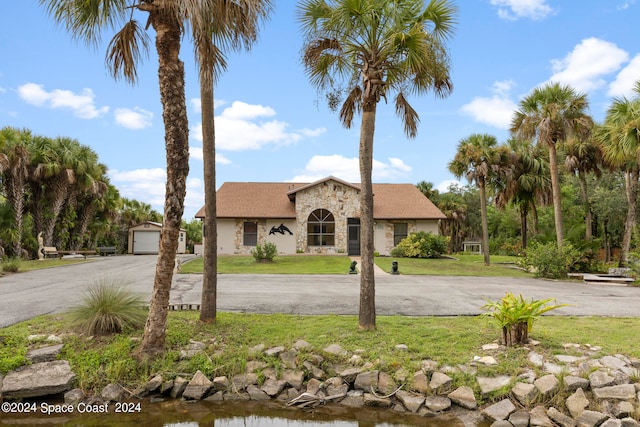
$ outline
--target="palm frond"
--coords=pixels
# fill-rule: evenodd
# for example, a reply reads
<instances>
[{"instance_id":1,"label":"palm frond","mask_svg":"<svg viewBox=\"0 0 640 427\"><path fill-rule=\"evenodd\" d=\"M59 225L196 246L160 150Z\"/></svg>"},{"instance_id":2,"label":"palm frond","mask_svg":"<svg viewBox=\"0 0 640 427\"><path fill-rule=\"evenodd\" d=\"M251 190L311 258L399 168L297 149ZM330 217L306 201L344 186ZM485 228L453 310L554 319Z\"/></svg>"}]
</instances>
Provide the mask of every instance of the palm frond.
<instances>
[{"instance_id":1,"label":"palm frond","mask_svg":"<svg viewBox=\"0 0 640 427\"><path fill-rule=\"evenodd\" d=\"M148 56L149 37L145 30L139 26L137 21L131 19L125 25L112 39L107 48L106 63L110 73L116 80L121 77L131 83L137 83L137 65L143 56Z\"/></svg>"}]
</instances>

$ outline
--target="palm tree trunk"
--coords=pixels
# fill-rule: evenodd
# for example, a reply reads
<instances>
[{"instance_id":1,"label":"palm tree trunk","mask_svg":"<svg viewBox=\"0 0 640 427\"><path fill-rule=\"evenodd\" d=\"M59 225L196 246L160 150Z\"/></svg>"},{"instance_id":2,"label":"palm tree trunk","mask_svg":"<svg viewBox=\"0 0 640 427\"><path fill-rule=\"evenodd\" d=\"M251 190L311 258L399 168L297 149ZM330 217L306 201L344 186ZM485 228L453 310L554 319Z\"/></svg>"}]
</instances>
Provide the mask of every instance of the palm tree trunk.
<instances>
[{"instance_id":1,"label":"palm tree trunk","mask_svg":"<svg viewBox=\"0 0 640 427\"><path fill-rule=\"evenodd\" d=\"M201 77L200 82L203 146L205 202L204 237L205 241L203 257L204 264L200 318L202 322L215 322L217 314L217 232L215 149L214 97L213 80Z\"/></svg>"},{"instance_id":2,"label":"palm tree trunk","mask_svg":"<svg viewBox=\"0 0 640 427\"><path fill-rule=\"evenodd\" d=\"M625 184L628 206L624 229L620 259L619 263L620 267L626 267L628 260L628 255L630 248L633 230L636 222L636 207L638 192L638 180L640 172L637 168L633 170L625 172Z\"/></svg>"},{"instance_id":3,"label":"palm tree trunk","mask_svg":"<svg viewBox=\"0 0 640 427\"><path fill-rule=\"evenodd\" d=\"M527 234L528 230L527 223L528 210L527 207L529 202L524 202L519 205L520 210L521 222L521 232L522 250L526 250L528 243L527 238Z\"/></svg>"},{"instance_id":4,"label":"palm tree trunk","mask_svg":"<svg viewBox=\"0 0 640 427\"><path fill-rule=\"evenodd\" d=\"M374 247L373 191L372 186L373 145L375 128L376 106L375 100L365 100L362 117L359 151L359 160L361 180L360 199L361 243L361 266L360 289L359 324L360 329L371 330L376 328L375 290L374 263L373 257Z\"/></svg>"},{"instance_id":5,"label":"palm tree trunk","mask_svg":"<svg viewBox=\"0 0 640 427\"><path fill-rule=\"evenodd\" d=\"M592 215L588 197L586 178L583 171L578 172L579 184L582 199L585 211L585 238L588 242L592 240Z\"/></svg>"},{"instance_id":6,"label":"palm tree trunk","mask_svg":"<svg viewBox=\"0 0 640 427\"><path fill-rule=\"evenodd\" d=\"M165 351L166 327L171 285L186 192L186 180L189 168L188 135L188 122L186 113L184 65L179 57L181 32L181 23L176 20L174 16L162 9L150 12L150 21L156 33L156 46L159 63L159 80L165 135L167 180L166 184L163 226L150 306L141 345L137 353L141 356L155 356Z\"/></svg>"},{"instance_id":7,"label":"palm tree trunk","mask_svg":"<svg viewBox=\"0 0 640 427\"><path fill-rule=\"evenodd\" d=\"M558 248L562 247L564 238L563 233L562 215L561 196L559 174L557 161L556 142L552 141L549 145L549 156L553 203L554 207L554 217L557 241Z\"/></svg>"},{"instance_id":8,"label":"palm tree trunk","mask_svg":"<svg viewBox=\"0 0 640 427\"><path fill-rule=\"evenodd\" d=\"M484 263L485 267L490 265L489 242L488 222L487 215L487 209L486 192L484 179L478 179L478 185L480 192L480 196L482 231Z\"/></svg>"}]
</instances>

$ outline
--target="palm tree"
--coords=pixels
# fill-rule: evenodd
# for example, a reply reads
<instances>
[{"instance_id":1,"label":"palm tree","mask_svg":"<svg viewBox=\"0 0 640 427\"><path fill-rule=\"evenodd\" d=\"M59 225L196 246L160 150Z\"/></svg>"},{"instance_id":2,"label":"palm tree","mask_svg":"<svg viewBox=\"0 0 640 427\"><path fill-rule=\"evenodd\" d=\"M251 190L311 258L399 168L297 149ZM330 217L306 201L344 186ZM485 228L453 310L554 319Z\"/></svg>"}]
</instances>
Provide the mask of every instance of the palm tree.
<instances>
[{"instance_id":1,"label":"palm tree","mask_svg":"<svg viewBox=\"0 0 640 427\"><path fill-rule=\"evenodd\" d=\"M512 151L513 166L512 175L505 181L503 186L496 194L495 201L498 208L504 209L509 202L517 206L520 212L522 248L526 250L528 243L527 239L528 233L527 217L530 209L534 216L534 234L537 234L537 216L536 201L546 205L551 199L551 187L549 171L549 164L539 147L528 141L512 138L507 141L508 148Z\"/></svg>"},{"instance_id":2,"label":"palm tree","mask_svg":"<svg viewBox=\"0 0 640 427\"><path fill-rule=\"evenodd\" d=\"M479 190L480 195L484 264L490 266L489 241L487 210L487 196L486 192L487 186L492 179L497 178L509 167L509 163L505 160L508 154L504 147L497 147L497 140L494 136L486 134L474 134L460 141L454 158L449 164L448 169L458 178L465 176L470 183L475 183Z\"/></svg>"},{"instance_id":3,"label":"palm tree","mask_svg":"<svg viewBox=\"0 0 640 427\"><path fill-rule=\"evenodd\" d=\"M620 265L624 266L627 264L633 230L636 223L636 206L638 195L638 180L640 176L640 80L634 86L635 97L629 100L625 97L613 99L612 105L608 109L603 125L598 129L597 138L601 142L606 162L613 168L624 171L625 175L625 186L628 206L621 251Z\"/></svg>"},{"instance_id":4,"label":"palm tree","mask_svg":"<svg viewBox=\"0 0 640 427\"><path fill-rule=\"evenodd\" d=\"M416 136L419 117L406 98L410 92L421 94L433 89L438 96L447 96L453 90L449 74L449 58L443 42L453 33L455 8L448 0L431 0L425 9L423 0L303 0L298 7L298 16L306 41L303 47L303 63L311 83L328 96L330 107L338 106L341 93L347 93L340 111L340 119L345 128L350 128L355 114L361 114L360 140L359 145L361 245L361 263L359 325L362 329L374 329L376 324L373 260L374 247L372 173L374 130L378 103L393 92L396 111L403 124L406 135L412 138Z\"/></svg>"},{"instance_id":5,"label":"palm tree","mask_svg":"<svg viewBox=\"0 0 640 427\"><path fill-rule=\"evenodd\" d=\"M586 94L578 93L570 87L561 85L557 83L549 83L541 87L537 88L520 102L519 109L515 114L511 126L511 131L516 137L524 139L537 139L538 143L548 147L554 210L554 217L558 247L562 246L564 238L563 234L560 183L557 156L557 146L572 136L579 139L584 139L588 136L593 124L591 117L587 114L588 102Z\"/></svg>"},{"instance_id":6,"label":"palm tree","mask_svg":"<svg viewBox=\"0 0 640 427\"><path fill-rule=\"evenodd\" d=\"M216 200L215 141L214 112L214 83L218 74L226 69L225 50L229 49L236 50L244 46L248 49L257 37L259 19L268 17L271 7L270 0L238 0L231 2L227 0L215 0L207 4L202 3L203 8L199 13L203 18L200 26L193 26L193 38L195 42L197 63L199 67L203 148L205 203L204 229L206 234L206 242L203 255L204 265L200 320L204 322L216 321L217 303L217 235Z\"/></svg>"},{"instance_id":7,"label":"palm tree","mask_svg":"<svg viewBox=\"0 0 640 427\"><path fill-rule=\"evenodd\" d=\"M587 174L593 173L595 177L600 178L601 174L602 154L600 147L594 140L590 134L588 138L569 138L564 145L565 161L565 166L566 170L576 175L578 180L585 212L585 239L588 241L592 240L592 211L590 205L587 187Z\"/></svg>"},{"instance_id":8,"label":"palm tree","mask_svg":"<svg viewBox=\"0 0 640 427\"><path fill-rule=\"evenodd\" d=\"M26 194L28 179L28 166L30 157L28 147L28 145L32 137L30 131L26 130L21 131L10 127L5 127L0 132L0 181L5 189L5 193L13 215L13 232L14 236L13 243L13 256L22 257L22 243L23 221L25 212L26 198Z\"/></svg>"},{"instance_id":9,"label":"palm tree","mask_svg":"<svg viewBox=\"0 0 640 427\"><path fill-rule=\"evenodd\" d=\"M122 27L115 35L108 46L107 67L114 78L124 77L130 84L137 81L137 65L143 55L147 53L148 37L144 29L153 27L159 66L158 70L160 94L165 132L166 164L167 180L165 190L165 201L162 234L149 312L141 344L137 354L142 357L153 356L164 352L169 298L186 191L186 180L188 173L188 123L186 111L184 65L179 56L185 21L192 25L199 25L200 16L197 12L198 2L177 2L164 0L116 1L98 0L89 2L77 0L39 0L51 15L77 38L95 45L105 30L113 30L122 23ZM146 28L135 19L136 12L144 12Z\"/></svg>"}]
</instances>

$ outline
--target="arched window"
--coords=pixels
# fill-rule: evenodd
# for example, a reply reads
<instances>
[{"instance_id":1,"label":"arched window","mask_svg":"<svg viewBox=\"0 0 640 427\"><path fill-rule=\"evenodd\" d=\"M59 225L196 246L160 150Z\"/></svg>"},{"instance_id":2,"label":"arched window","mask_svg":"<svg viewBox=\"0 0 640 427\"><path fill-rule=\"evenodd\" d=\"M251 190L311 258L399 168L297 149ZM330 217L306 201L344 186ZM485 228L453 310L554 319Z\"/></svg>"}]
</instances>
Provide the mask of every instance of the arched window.
<instances>
[{"instance_id":1,"label":"arched window","mask_svg":"<svg viewBox=\"0 0 640 427\"><path fill-rule=\"evenodd\" d=\"M335 223L334 216L328 210L322 209L317 209L310 214L308 218L308 246L335 246Z\"/></svg>"}]
</instances>

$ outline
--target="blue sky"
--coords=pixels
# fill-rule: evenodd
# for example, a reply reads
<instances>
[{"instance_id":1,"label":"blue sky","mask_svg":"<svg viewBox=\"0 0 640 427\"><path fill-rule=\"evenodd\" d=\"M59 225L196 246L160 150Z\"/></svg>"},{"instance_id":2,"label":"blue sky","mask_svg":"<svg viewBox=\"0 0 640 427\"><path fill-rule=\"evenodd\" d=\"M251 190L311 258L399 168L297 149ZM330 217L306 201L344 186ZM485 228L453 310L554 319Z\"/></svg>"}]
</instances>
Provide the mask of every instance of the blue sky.
<instances>
[{"instance_id":1,"label":"blue sky","mask_svg":"<svg viewBox=\"0 0 640 427\"><path fill-rule=\"evenodd\" d=\"M421 119L417 138L407 140L392 105L379 104L374 147L374 183L416 183L425 179L444 191L454 178L447 168L459 141L474 133L491 133L502 142L508 138L508 126L519 101L537 86L555 80L588 94L591 115L598 121L602 120L612 97L631 96L634 82L640 78L640 36L637 30L640 8L638 0L585 0L578 2L555 0L458 0L458 25L449 45L452 64L453 93L444 100L430 95L409 98ZM165 168L164 134L157 77L157 60L152 50L139 70L139 82L135 86L110 78L104 63L106 46L113 34L105 34L103 42L94 48L73 40L65 30L53 22L36 0L0 3L0 126L27 128L39 135L71 137L93 148L108 167L110 179L124 197L136 198L163 212ZM216 85L217 185L227 181L309 182L331 175L353 182L359 182L358 159L359 118L352 129L344 129L308 81L300 62L301 38L293 0L274 0L275 8L270 20L264 23L259 40L251 51L230 55L228 68ZM184 219L190 220L203 203L202 143L200 133L199 90L192 47L185 41L181 55L187 73L186 92L190 130L190 171Z\"/></svg>"}]
</instances>

